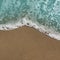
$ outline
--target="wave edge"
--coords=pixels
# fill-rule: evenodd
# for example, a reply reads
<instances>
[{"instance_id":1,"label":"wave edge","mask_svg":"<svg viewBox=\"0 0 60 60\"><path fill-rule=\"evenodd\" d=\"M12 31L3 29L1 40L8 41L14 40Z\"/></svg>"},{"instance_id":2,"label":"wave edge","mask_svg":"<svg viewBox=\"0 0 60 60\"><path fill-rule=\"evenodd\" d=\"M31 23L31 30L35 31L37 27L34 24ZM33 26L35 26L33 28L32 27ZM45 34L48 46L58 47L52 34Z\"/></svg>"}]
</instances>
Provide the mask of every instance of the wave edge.
<instances>
[{"instance_id":1,"label":"wave edge","mask_svg":"<svg viewBox=\"0 0 60 60\"><path fill-rule=\"evenodd\" d=\"M23 19L22 23L23 22L22 24L21 21L16 22L18 23L12 24L1 24L0 26L0 30L11 30L15 29L19 27L26 26L32 27L47 35L47 36L51 36L50 37L55 39L60 40L60 33L57 32L53 30L49 29L45 26L41 25L38 25L30 20L28 19L27 21L27 18L23 18L22 21Z\"/></svg>"}]
</instances>

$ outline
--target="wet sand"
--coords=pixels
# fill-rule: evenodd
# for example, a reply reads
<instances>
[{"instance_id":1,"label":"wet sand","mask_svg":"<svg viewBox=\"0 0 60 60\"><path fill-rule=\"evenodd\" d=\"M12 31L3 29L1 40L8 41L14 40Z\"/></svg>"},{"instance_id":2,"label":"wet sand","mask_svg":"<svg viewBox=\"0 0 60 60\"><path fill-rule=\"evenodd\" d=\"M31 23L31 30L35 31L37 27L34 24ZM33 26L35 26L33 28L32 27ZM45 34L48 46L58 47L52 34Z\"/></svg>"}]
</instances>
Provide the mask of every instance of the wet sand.
<instances>
[{"instance_id":1,"label":"wet sand","mask_svg":"<svg viewBox=\"0 0 60 60\"><path fill-rule=\"evenodd\" d=\"M23 28L14 29L16 30L6 31L0 31L0 60L60 60L60 41L56 40L53 39L45 35L37 30L36 30L33 28L25 27L21 27Z\"/></svg>"}]
</instances>

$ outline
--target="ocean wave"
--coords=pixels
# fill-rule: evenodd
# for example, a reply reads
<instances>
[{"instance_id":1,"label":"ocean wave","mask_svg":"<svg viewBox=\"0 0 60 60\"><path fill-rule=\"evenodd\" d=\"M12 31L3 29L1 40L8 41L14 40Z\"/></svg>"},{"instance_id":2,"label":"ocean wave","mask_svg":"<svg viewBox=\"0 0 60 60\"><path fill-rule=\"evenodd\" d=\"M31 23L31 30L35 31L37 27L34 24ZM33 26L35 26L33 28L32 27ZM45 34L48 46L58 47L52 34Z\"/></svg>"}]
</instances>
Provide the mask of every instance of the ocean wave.
<instances>
[{"instance_id":1,"label":"ocean wave","mask_svg":"<svg viewBox=\"0 0 60 60\"><path fill-rule=\"evenodd\" d=\"M50 37L55 39L60 40L60 34L57 30L57 33L53 28L51 29L43 25L41 25L37 23L32 22L32 21L25 17L25 18L22 19L22 24L21 21L16 22L18 23L12 24L6 24L0 25L0 30L11 30L15 29L19 27L25 26L32 27L47 35L47 36L51 36Z\"/></svg>"},{"instance_id":2,"label":"ocean wave","mask_svg":"<svg viewBox=\"0 0 60 60\"><path fill-rule=\"evenodd\" d=\"M25 25L31 27L33 27L37 29L41 32L43 32L51 37L55 38L56 39L60 40L59 35L60 37L60 0L0 0L0 30L10 30L18 28L16 27L21 27Z\"/></svg>"}]
</instances>

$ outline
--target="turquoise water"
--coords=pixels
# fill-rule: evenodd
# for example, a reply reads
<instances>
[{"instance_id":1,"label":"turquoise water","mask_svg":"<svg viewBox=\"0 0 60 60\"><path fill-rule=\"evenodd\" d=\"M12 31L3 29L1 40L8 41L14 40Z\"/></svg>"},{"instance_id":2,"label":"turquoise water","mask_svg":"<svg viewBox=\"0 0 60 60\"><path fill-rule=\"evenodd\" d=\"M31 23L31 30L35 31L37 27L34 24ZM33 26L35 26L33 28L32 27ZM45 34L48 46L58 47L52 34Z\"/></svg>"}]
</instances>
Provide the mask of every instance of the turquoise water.
<instances>
[{"instance_id":1,"label":"turquoise water","mask_svg":"<svg viewBox=\"0 0 60 60\"><path fill-rule=\"evenodd\" d=\"M42 25L47 27L51 29L51 28L60 33L60 0L0 0L0 25L12 24L13 23L14 24L18 22L16 21L20 21L21 24L22 22L22 18L27 17L29 21L30 18L30 22L31 21L36 24L37 22L38 24L36 25Z\"/></svg>"}]
</instances>

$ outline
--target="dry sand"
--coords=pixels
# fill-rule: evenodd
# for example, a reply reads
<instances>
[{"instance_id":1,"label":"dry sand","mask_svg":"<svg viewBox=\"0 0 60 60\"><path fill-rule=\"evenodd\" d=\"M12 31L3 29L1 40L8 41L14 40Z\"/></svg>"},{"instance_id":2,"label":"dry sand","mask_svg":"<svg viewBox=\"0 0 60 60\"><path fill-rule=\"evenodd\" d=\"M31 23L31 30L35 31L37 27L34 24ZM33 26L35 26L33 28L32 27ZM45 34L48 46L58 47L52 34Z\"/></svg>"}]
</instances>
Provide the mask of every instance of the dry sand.
<instances>
[{"instance_id":1,"label":"dry sand","mask_svg":"<svg viewBox=\"0 0 60 60\"><path fill-rule=\"evenodd\" d=\"M56 40L53 39L47 36L42 33L41 33L38 31L32 28L26 27L21 27L23 28L14 29L16 30L6 31L0 31L0 60L60 60L60 41Z\"/></svg>"}]
</instances>

